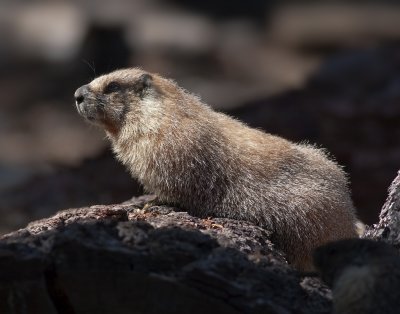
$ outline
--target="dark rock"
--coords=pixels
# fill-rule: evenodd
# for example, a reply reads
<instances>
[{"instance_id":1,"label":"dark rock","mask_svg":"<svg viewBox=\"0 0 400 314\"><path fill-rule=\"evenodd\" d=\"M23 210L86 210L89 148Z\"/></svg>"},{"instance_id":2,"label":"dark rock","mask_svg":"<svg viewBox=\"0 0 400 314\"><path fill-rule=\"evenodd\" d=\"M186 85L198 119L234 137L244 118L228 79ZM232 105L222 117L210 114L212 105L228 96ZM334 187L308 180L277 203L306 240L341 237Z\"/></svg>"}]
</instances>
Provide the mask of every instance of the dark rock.
<instances>
[{"instance_id":1,"label":"dark rock","mask_svg":"<svg viewBox=\"0 0 400 314\"><path fill-rule=\"evenodd\" d=\"M391 244L397 248L400 248L400 170L397 176L394 180L390 186L388 191L389 193L385 203L380 213L379 222L366 230L364 237L380 241L384 241Z\"/></svg>"},{"instance_id":2,"label":"dark rock","mask_svg":"<svg viewBox=\"0 0 400 314\"><path fill-rule=\"evenodd\" d=\"M138 197L117 205L99 205L62 211L52 217L31 223L25 228L4 236L0 240L0 313L205 313L330 313L332 304L331 291L316 277L309 277L292 269L286 262L283 254L274 248L268 231L243 221L218 218L201 219L190 215L176 208L165 206L154 206L143 210L144 205L155 198L151 195ZM400 171L389 189L389 195L381 212L379 224L367 228L364 237L390 243L399 249Z\"/></svg>"},{"instance_id":3,"label":"dark rock","mask_svg":"<svg viewBox=\"0 0 400 314\"><path fill-rule=\"evenodd\" d=\"M206 313L329 313L331 304L329 292L316 278L304 277L291 268L269 240L269 232L246 222L227 219L199 219L171 207L155 206L145 210L140 208L152 197L142 197L117 205L102 205L63 211L50 218L34 222L25 228L2 237L0 241L0 313Z\"/></svg>"}]
</instances>

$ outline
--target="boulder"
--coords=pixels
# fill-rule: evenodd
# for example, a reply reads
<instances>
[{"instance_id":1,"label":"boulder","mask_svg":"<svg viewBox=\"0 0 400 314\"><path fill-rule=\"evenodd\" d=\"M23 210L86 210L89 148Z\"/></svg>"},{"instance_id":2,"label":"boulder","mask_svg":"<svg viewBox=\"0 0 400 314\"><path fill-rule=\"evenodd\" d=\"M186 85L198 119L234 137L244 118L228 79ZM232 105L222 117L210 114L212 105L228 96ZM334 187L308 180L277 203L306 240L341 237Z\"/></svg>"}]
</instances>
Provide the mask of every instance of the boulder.
<instances>
[{"instance_id":1,"label":"boulder","mask_svg":"<svg viewBox=\"0 0 400 314\"><path fill-rule=\"evenodd\" d=\"M283 254L272 244L270 232L248 222L222 218L200 218L192 216L181 209L167 206L147 206L155 196L140 196L119 204L111 205L100 205L64 210L51 217L30 223L27 227L0 237L0 313L225 313L330 313L332 309L331 291L314 274L300 273L288 265ZM385 241L399 248L400 171L389 189L389 194L381 212L379 223L368 228L363 237L379 241Z\"/></svg>"},{"instance_id":2,"label":"boulder","mask_svg":"<svg viewBox=\"0 0 400 314\"><path fill-rule=\"evenodd\" d=\"M393 245L397 248L400 248L400 169L397 175L390 186L388 192L388 196L379 216L379 222L371 227L367 228L364 237L367 238L386 242Z\"/></svg>"},{"instance_id":3,"label":"boulder","mask_svg":"<svg viewBox=\"0 0 400 314\"><path fill-rule=\"evenodd\" d=\"M330 292L317 278L298 273L288 265L282 253L269 241L270 233L248 222L217 218L203 219L191 216L180 209L164 206L154 206L147 209L141 209L152 197L144 196L116 205L102 205L64 210L51 217L31 223L25 228L3 236L0 240L0 313L218 313L329 313L331 306Z\"/></svg>"}]
</instances>

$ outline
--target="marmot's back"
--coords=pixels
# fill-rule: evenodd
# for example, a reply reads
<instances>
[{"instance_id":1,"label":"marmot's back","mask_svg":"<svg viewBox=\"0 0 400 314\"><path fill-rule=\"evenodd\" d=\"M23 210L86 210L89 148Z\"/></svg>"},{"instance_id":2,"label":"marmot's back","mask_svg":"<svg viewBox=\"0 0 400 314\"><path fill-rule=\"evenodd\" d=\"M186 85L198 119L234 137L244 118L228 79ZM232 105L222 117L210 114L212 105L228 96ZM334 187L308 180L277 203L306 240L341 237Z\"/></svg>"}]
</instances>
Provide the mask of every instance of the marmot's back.
<instances>
[{"instance_id":1,"label":"marmot's back","mask_svg":"<svg viewBox=\"0 0 400 314\"><path fill-rule=\"evenodd\" d=\"M311 252L317 246L330 241L346 238L356 237L355 226L356 219L345 173L336 163L328 158L323 150L307 145L300 145L291 143L285 140L244 126L239 124L231 135L230 141L234 144L235 149L232 153L239 161L232 173L236 180L236 188L231 189L233 195L227 195L225 208L224 212L236 207L229 201L234 198L238 205L236 213L231 213L230 217L239 219L250 220L275 232L274 242L286 252L288 260L299 268L304 269L310 269L311 264ZM242 179L237 179L239 173ZM245 134L241 138L240 133ZM238 200L237 195L242 197Z\"/></svg>"}]
</instances>

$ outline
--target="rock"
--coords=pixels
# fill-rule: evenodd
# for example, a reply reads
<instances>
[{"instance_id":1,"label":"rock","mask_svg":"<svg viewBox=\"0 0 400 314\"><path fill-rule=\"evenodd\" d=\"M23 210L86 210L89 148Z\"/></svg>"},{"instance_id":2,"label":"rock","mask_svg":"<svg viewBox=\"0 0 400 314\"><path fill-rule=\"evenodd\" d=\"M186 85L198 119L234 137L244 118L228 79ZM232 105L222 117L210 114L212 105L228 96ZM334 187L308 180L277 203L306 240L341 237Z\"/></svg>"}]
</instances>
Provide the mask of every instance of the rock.
<instances>
[{"instance_id":1,"label":"rock","mask_svg":"<svg viewBox=\"0 0 400 314\"><path fill-rule=\"evenodd\" d=\"M64 210L49 218L30 223L27 227L0 238L0 313L188 313L216 312L221 313L331 313L331 291L316 277L309 277L294 270L287 264L283 255L269 240L271 234L266 230L247 222L220 218L198 218L176 208L165 206L153 206L146 209L142 207L155 196L141 196L116 205L102 205ZM389 189L389 195L381 212L379 223L367 229L364 238L387 242L399 249L400 171Z\"/></svg>"},{"instance_id":2,"label":"rock","mask_svg":"<svg viewBox=\"0 0 400 314\"><path fill-rule=\"evenodd\" d=\"M389 243L396 247L396 248L400 248L400 170L396 177L390 186L388 191L389 193L385 203L381 211L379 216L379 220L378 224L373 225L373 227L366 230L364 237L380 241L384 241Z\"/></svg>"},{"instance_id":3,"label":"rock","mask_svg":"<svg viewBox=\"0 0 400 314\"><path fill-rule=\"evenodd\" d=\"M116 205L101 205L62 211L52 217L31 223L26 228L4 236L0 240L0 313L189 313L294 313L329 313L331 305L329 290L316 278L305 277L293 270L286 262L283 256L268 239L270 235L268 231L246 222L227 219L200 219L174 208L162 206L154 206L146 210L140 209L151 197L145 196Z\"/></svg>"}]
</instances>

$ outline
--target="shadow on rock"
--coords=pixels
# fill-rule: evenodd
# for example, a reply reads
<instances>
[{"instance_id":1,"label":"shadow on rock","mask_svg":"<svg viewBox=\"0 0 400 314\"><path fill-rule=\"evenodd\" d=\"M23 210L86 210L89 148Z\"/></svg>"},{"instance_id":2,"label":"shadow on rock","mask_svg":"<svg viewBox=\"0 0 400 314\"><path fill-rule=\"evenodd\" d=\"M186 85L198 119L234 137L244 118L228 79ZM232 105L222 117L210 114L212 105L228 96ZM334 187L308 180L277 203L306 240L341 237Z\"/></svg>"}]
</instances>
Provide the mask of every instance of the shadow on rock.
<instances>
[{"instance_id":1,"label":"shadow on rock","mask_svg":"<svg viewBox=\"0 0 400 314\"><path fill-rule=\"evenodd\" d=\"M147 198L137 198L123 204L74 209L61 212L50 218L32 223L26 228L2 237L0 244L1 285L0 290L0 311L6 313L130 313L202 313L206 312L231 313L327 313L331 310L328 290L316 278L305 278L290 268L279 251L275 250L268 238L269 232L248 223L226 219L200 219L168 207L153 207L147 210L139 209Z\"/></svg>"}]
</instances>

